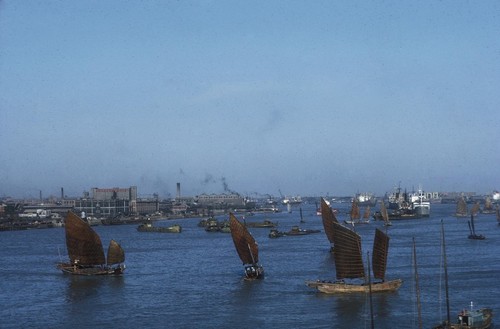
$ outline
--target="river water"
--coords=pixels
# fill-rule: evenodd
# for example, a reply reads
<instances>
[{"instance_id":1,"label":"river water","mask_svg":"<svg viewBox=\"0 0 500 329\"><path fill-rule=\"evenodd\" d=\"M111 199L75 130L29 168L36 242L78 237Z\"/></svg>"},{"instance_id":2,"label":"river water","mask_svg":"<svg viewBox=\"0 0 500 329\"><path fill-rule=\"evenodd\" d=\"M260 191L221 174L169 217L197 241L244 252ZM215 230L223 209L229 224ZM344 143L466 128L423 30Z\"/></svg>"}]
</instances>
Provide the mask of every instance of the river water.
<instances>
[{"instance_id":1,"label":"river water","mask_svg":"<svg viewBox=\"0 0 500 329\"><path fill-rule=\"evenodd\" d=\"M200 218L160 221L155 225L181 224L183 230L181 234L139 233L134 225L94 227L106 247L112 238L120 242L126 253L127 270L122 277L80 277L63 274L55 268L55 262L67 259L64 228L0 232L0 328L88 328L92 327L147 328L370 328L369 298L364 295L326 295L304 285L306 280L334 280L335 268L320 218L315 213L315 205L302 204L304 222L300 228L320 229L321 233L294 237L268 238L269 229L257 228L250 229L260 246L260 260L267 276L262 280L250 282L242 280L243 268L235 250L230 234L206 232L197 225ZM401 278L404 282L398 292L373 295L373 309L376 328L418 328L417 306L412 253L412 237L416 239L423 328L428 328L445 318L444 283L442 279L440 229L442 219L445 227L448 266L450 307L453 319L460 309L469 307L471 301L478 307L491 307L494 312L494 323L500 312L500 228L494 215L478 215L476 222L476 232L486 236L486 240L469 240L467 220L453 217L455 205L433 204L430 219L394 221L388 232L391 237L387 273L387 280ZM292 213L263 214L247 217L247 221L273 220L279 223L278 230L287 231L300 220L299 208L292 208ZM375 227L384 228L379 221L356 227L362 237L364 253L371 251ZM332 204L340 209L339 219L346 219L347 204Z\"/></svg>"}]
</instances>

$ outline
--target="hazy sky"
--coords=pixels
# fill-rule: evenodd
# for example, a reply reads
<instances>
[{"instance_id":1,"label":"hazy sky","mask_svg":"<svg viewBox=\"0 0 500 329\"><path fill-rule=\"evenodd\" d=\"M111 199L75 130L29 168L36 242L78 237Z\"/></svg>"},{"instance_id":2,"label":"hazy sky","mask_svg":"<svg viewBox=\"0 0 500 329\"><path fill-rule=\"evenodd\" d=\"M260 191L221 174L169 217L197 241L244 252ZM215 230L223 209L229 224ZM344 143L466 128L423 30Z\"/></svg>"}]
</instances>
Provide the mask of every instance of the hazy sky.
<instances>
[{"instance_id":1,"label":"hazy sky","mask_svg":"<svg viewBox=\"0 0 500 329\"><path fill-rule=\"evenodd\" d=\"M0 1L0 196L18 196L59 195L62 186L68 196L78 196L92 187L138 187L138 194L176 195L176 183L181 182L182 194L219 193L229 189L243 194L302 195L352 195L358 192L386 193L401 182L403 189L421 186L427 191L473 191L487 193L500 188L500 1L111 1Z\"/></svg>"}]
</instances>

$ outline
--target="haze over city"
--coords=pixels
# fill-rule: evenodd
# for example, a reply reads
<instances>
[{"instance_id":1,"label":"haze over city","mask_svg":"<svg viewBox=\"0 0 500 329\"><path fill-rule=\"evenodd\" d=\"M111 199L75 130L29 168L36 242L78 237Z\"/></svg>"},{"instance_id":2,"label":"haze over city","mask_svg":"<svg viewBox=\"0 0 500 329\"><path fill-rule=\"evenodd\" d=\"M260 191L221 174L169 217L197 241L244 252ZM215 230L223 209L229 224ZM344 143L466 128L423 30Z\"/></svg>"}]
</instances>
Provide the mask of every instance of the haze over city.
<instances>
[{"instance_id":1,"label":"haze over city","mask_svg":"<svg viewBox=\"0 0 500 329\"><path fill-rule=\"evenodd\" d=\"M500 188L498 171L500 132L500 3L495 1L468 2L464 1L414 2L388 1L111 1L0 1L0 196L22 197L57 194L63 186L67 195L78 196L92 187L138 186L139 194L175 195L176 183L181 182L183 195L234 191L242 194L303 195L352 195L359 191L382 195L397 186L436 191L473 191L485 194Z\"/></svg>"}]
</instances>

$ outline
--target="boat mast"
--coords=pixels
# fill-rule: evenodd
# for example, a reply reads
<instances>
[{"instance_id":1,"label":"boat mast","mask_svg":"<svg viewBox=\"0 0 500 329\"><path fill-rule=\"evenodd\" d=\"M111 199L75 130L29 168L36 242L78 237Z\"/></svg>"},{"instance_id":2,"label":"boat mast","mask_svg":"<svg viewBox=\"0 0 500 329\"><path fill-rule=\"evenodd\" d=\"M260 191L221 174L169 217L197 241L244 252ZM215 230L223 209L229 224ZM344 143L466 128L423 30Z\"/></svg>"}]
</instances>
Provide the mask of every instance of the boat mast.
<instances>
[{"instance_id":1,"label":"boat mast","mask_svg":"<svg viewBox=\"0 0 500 329\"><path fill-rule=\"evenodd\" d=\"M413 236L413 251L414 267L415 285L417 302L418 320L418 329L422 329L421 305L420 300L420 294L418 276L417 266L416 249L415 239Z\"/></svg>"},{"instance_id":2,"label":"boat mast","mask_svg":"<svg viewBox=\"0 0 500 329\"><path fill-rule=\"evenodd\" d=\"M370 312L371 322L371 328L374 329L374 321L373 308L372 295L371 272L371 268L370 261L369 252L367 252L367 259L368 277L369 297Z\"/></svg>"},{"instance_id":3,"label":"boat mast","mask_svg":"<svg viewBox=\"0 0 500 329\"><path fill-rule=\"evenodd\" d=\"M447 264L446 251L445 242L444 227L443 220L441 220L442 244L442 250L444 266L445 284L446 301L447 311L447 323L449 326L450 322L450 317L449 296L448 277L447 268Z\"/></svg>"},{"instance_id":4,"label":"boat mast","mask_svg":"<svg viewBox=\"0 0 500 329\"><path fill-rule=\"evenodd\" d=\"M254 265L256 264L254 254L253 256L252 250L250 244L247 243L248 249L250 253L252 260L252 264Z\"/></svg>"}]
</instances>

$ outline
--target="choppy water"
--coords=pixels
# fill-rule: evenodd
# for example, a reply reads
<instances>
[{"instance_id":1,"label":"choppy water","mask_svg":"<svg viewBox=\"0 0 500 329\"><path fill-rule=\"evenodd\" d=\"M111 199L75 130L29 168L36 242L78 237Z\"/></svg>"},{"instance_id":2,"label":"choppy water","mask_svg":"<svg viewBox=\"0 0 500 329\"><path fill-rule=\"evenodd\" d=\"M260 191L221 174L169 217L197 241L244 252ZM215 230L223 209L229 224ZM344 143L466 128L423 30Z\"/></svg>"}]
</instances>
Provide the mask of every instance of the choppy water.
<instances>
[{"instance_id":1,"label":"choppy water","mask_svg":"<svg viewBox=\"0 0 500 329\"><path fill-rule=\"evenodd\" d=\"M243 270L229 234L206 232L198 226L199 218L157 222L157 225L181 224L182 234L141 233L136 231L136 225L95 227L106 247L111 238L120 242L125 249L127 270L122 277L81 277L65 275L54 268L57 261L67 259L64 229L0 232L0 328L58 328L81 327L217 328L288 328L292 327L323 328L370 328L368 296L333 296L319 293L303 284L307 280L335 278L334 264L320 218L315 215L315 205L302 205L305 222L301 227L321 229L322 233L303 236L268 239L269 229L250 229L260 246L260 259L266 273L265 280L250 282L242 280ZM387 279L401 278L405 281L397 293L373 295L375 328L417 328L417 313L412 261L412 237L416 239L419 277L424 328L429 328L445 317L444 293L439 291L441 285L440 222L444 219L446 236L451 309L452 315L473 301L475 306L493 308L496 319L500 311L500 292L498 280L500 276L500 228L494 215L479 215L476 222L476 231L488 238L482 241L468 240L467 219L457 219L451 215L454 211L454 205L432 205L432 216L427 219L394 221L388 232L391 236ZM279 230L288 230L299 223L299 210L295 207L291 213L256 215L246 219L253 222L268 219L279 222ZM364 252L371 251L375 227L383 227L379 221L356 229L363 239Z\"/></svg>"}]
</instances>

